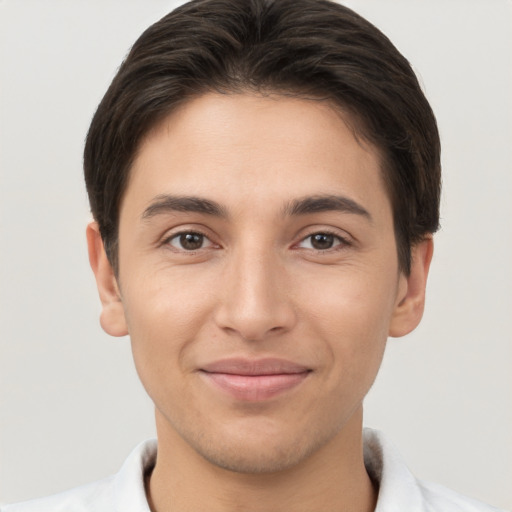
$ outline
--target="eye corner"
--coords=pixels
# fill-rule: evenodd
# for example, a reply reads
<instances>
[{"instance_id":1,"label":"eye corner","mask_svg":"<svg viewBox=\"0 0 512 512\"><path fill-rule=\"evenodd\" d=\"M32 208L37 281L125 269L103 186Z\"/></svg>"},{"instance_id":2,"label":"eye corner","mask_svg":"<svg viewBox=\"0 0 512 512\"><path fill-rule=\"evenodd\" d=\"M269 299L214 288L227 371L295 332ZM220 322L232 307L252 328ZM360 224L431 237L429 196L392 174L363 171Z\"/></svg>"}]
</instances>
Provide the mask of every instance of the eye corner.
<instances>
[{"instance_id":1,"label":"eye corner","mask_svg":"<svg viewBox=\"0 0 512 512\"><path fill-rule=\"evenodd\" d=\"M340 233L325 229L320 229L309 233L301 238L298 242L294 244L294 248L303 249L320 253L325 253L343 249L351 246L352 242L349 238L340 234Z\"/></svg>"},{"instance_id":2,"label":"eye corner","mask_svg":"<svg viewBox=\"0 0 512 512\"><path fill-rule=\"evenodd\" d=\"M213 242L210 236L199 230L195 229L182 229L182 230L170 233L162 238L160 245L177 253L181 253L189 255L193 255L205 250L219 248L218 244Z\"/></svg>"}]
</instances>

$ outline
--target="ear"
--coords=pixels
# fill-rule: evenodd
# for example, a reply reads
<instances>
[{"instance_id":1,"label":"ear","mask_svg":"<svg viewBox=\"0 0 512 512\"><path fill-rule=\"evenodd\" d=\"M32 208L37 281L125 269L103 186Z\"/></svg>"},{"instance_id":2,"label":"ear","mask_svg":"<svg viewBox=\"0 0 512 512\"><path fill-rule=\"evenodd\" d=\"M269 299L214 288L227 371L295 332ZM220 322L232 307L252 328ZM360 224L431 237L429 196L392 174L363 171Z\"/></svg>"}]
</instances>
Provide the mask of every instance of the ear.
<instances>
[{"instance_id":1,"label":"ear","mask_svg":"<svg viewBox=\"0 0 512 512\"><path fill-rule=\"evenodd\" d=\"M396 337L400 337L409 333L417 327L423 315L425 300L425 292L428 274L433 252L433 241L431 236L430 236L413 247L411 251L411 270L409 275L401 274L399 280L397 299L394 311L392 317L389 332L389 336Z\"/></svg>"},{"instance_id":2,"label":"ear","mask_svg":"<svg viewBox=\"0 0 512 512\"><path fill-rule=\"evenodd\" d=\"M89 259L92 270L95 276L98 290L102 306L102 311L100 317L100 323L104 331L113 336L123 336L128 334L127 325L120 293L115 274L107 257L99 230L99 225L95 222L91 222L86 229Z\"/></svg>"}]
</instances>

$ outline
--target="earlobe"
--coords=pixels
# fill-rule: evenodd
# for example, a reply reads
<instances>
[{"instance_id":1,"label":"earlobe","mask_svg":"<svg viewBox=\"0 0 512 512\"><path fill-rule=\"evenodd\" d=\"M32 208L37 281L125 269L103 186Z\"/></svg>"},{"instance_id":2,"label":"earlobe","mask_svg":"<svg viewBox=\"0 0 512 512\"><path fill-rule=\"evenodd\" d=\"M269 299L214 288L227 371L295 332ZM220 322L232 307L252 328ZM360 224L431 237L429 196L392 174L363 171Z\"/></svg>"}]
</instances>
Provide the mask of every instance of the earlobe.
<instances>
[{"instance_id":1,"label":"earlobe","mask_svg":"<svg viewBox=\"0 0 512 512\"><path fill-rule=\"evenodd\" d=\"M389 332L389 336L394 337L400 337L409 333L417 327L423 315L425 300L425 292L428 274L433 252L433 241L430 235L412 248L411 253L411 273L407 276L403 274L400 277L397 299L390 326Z\"/></svg>"},{"instance_id":2,"label":"earlobe","mask_svg":"<svg viewBox=\"0 0 512 512\"><path fill-rule=\"evenodd\" d=\"M102 306L102 311L100 317L100 323L104 331L109 334L117 337L127 335L128 331L122 302L116 277L105 251L97 222L91 222L86 229L89 261L94 274Z\"/></svg>"}]
</instances>

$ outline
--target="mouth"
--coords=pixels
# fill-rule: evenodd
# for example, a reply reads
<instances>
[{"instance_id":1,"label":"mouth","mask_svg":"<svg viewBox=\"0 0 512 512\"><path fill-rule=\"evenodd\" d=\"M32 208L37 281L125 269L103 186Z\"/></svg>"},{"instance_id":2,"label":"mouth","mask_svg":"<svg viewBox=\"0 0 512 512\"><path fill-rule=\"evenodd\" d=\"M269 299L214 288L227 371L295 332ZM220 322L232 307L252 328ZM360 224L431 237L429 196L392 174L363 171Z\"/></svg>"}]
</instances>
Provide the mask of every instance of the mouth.
<instances>
[{"instance_id":1,"label":"mouth","mask_svg":"<svg viewBox=\"0 0 512 512\"><path fill-rule=\"evenodd\" d=\"M256 360L241 359L237 358L217 361L203 366L200 370L201 376L216 389L229 395L236 400L255 402L265 401L291 390L300 385L310 374L312 370L304 366L287 360L272 358Z\"/></svg>"}]
</instances>

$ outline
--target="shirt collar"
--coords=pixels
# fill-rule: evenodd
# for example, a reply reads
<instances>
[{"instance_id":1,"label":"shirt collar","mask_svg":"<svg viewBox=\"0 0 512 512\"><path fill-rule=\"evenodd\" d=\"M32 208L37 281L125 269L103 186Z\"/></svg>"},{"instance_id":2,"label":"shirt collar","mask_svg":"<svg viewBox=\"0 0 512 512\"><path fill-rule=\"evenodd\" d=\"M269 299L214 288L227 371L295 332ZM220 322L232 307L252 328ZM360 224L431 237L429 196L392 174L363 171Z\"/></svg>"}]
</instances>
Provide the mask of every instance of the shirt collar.
<instances>
[{"instance_id":1,"label":"shirt collar","mask_svg":"<svg viewBox=\"0 0 512 512\"><path fill-rule=\"evenodd\" d=\"M115 508L116 512L151 512L147 500L145 490L145 476L154 466L156 461L157 447L157 439L150 439L139 444L131 453L116 476L113 483L113 489Z\"/></svg>"},{"instance_id":2,"label":"shirt collar","mask_svg":"<svg viewBox=\"0 0 512 512\"><path fill-rule=\"evenodd\" d=\"M370 477L378 488L378 499L375 512L391 512L405 510L420 512L424 510L424 498L417 480L408 469L395 447L385 439L382 433L376 430L365 428L363 433L364 459L366 469Z\"/></svg>"},{"instance_id":3,"label":"shirt collar","mask_svg":"<svg viewBox=\"0 0 512 512\"><path fill-rule=\"evenodd\" d=\"M422 511L424 503L422 492L417 480L410 472L402 460L395 447L390 444L379 431L365 428L363 433L365 466L372 480L378 488L378 499L375 512L388 512L400 510L407 510ZM144 483L146 474L154 467L157 451L157 439L150 439L138 445L132 452L114 479L113 486L114 500L117 512L150 512L146 497Z\"/></svg>"}]
</instances>

